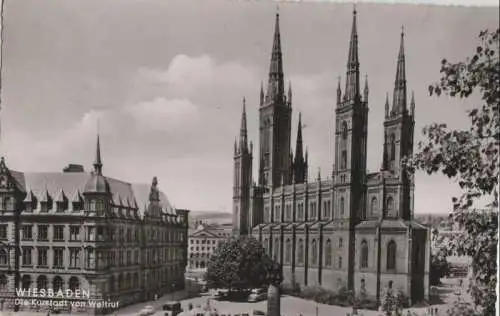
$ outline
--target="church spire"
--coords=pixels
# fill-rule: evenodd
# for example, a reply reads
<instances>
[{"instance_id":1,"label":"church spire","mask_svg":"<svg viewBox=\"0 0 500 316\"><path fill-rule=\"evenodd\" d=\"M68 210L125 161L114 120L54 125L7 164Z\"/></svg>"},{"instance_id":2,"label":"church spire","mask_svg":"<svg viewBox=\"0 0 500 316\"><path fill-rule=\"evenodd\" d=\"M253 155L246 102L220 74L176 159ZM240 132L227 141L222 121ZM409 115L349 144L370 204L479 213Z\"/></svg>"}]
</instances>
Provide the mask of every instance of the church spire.
<instances>
[{"instance_id":1,"label":"church spire","mask_svg":"<svg viewBox=\"0 0 500 316\"><path fill-rule=\"evenodd\" d=\"M304 183L305 179L307 164L306 166L306 160L304 157L303 144L302 129L302 125L301 114L299 111L299 118L297 131L297 135L295 151L294 164L293 162L294 170L294 177L296 183Z\"/></svg>"},{"instance_id":2,"label":"church spire","mask_svg":"<svg viewBox=\"0 0 500 316\"><path fill-rule=\"evenodd\" d=\"M271 57L269 73L268 86L267 95L266 99L274 100L278 100L283 99L284 95L284 83L283 66L282 57L281 42L279 22L279 13L276 13L275 27Z\"/></svg>"},{"instance_id":3,"label":"church spire","mask_svg":"<svg viewBox=\"0 0 500 316\"><path fill-rule=\"evenodd\" d=\"M365 80L364 93L363 100L364 102L368 102L369 89L368 86L368 75L365 75Z\"/></svg>"},{"instance_id":4,"label":"church spire","mask_svg":"<svg viewBox=\"0 0 500 316\"><path fill-rule=\"evenodd\" d=\"M353 18L351 35L347 67L346 84L344 99L350 101L355 101L359 96L360 91L359 74L358 42L357 25L357 12L354 6L353 14Z\"/></svg>"},{"instance_id":5,"label":"church spire","mask_svg":"<svg viewBox=\"0 0 500 316\"><path fill-rule=\"evenodd\" d=\"M388 118L389 116L389 94L390 93L386 92L385 108L385 117Z\"/></svg>"},{"instance_id":6,"label":"church spire","mask_svg":"<svg viewBox=\"0 0 500 316\"><path fill-rule=\"evenodd\" d=\"M94 170L97 175L102 175L102 169L103 163L102 165L101 154L100 143L99 132L97 135L97 139L96 152L95 161L93 165L94 166Z\"/></svg>"},{"instance_id":7,"label":"church spire","mask_svg":"<svg viewBox=\"0 0 500 316\"><path fill-rule=\"evenodd\" d=\"M404 41L404 28L402 28L401 34L400 47L397 64L397 69L395 83L393 99L393 103L392 112L395 114L403 113L406 110L407 102L406 75L405 74L405 64Z\"/></svg>"},{"instance_id":8,"label":"church spire","mask_svg":"<svg viewBox=\"0 0 500 316\"><path fill-rule=\"evenodd\" d=\"M264 92L263 83L261 80L260 96L260 105L263 105L264 103L264 99L265 97Z\"/></svg>"},{"instance_id":9,"label":"church spire","mask_svg":"<svg viewBox=\"0 0 500 316\"><path fill-rule=\"evenodd\" d=\"M240 137L239 141L240 145L240 151L243 152L243 151L247 151L248 147L246 146L248 145L247 138L248 138L247 133L247 128L246 107L246 100L244 96L243 99L243 104L241 122L240 133Z\"/></svg>"},{"instance_id":10,"label":"church spire","mask_svg":"<svg viewBox=\"0 0 500 316\"><path fill-rule=\"evenodd\" d=\"M303 154L303 147L302 130L301 113L299 113L299 118L297 131L296 148L295 157L296 161L302 160L304 158Z\"/></svg>"},{"instance_id":11,"label":"church spire","mask_svg":"<svg viewBox=\"0 0 500 316\"><path fill-rule=\"evenodd\" d=\"M340 104L341 102L342 91L341 90L341 78L342 77L338 76L338 80L337 93L337 104Z\"/></svg>"}]
</instances>

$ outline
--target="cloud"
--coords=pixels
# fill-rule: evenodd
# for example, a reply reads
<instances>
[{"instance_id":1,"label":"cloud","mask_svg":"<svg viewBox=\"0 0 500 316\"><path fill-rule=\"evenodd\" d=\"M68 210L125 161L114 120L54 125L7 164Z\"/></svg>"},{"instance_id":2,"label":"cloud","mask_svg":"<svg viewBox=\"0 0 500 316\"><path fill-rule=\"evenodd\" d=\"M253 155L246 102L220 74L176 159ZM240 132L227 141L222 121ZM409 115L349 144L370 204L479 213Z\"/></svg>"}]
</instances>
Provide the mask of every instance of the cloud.
<instances>
[{"instance_id":1,"label":"cloud","mask_svg":"<svg viewBox=\"0 0 500 316\"><path fill-rule=\"evenodd\" d=\"M184 128L192 128L193 124L197 124L199 117L199 107L188 100L184 99L167 99L163 97L159 97L151 101L145 101L129 107L125 109L126 113L132 116L141 130L160 130L177 131Z\"/></svg>"}]
</instances>

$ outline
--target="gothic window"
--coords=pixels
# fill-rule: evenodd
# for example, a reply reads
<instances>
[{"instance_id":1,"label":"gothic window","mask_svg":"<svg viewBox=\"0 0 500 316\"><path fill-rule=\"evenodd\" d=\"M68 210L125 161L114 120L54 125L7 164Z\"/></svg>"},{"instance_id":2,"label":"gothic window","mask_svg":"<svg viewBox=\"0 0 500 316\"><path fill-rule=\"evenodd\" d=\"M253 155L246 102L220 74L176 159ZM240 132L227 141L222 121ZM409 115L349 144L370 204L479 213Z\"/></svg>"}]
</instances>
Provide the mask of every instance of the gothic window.
<instances>
[{"instance_id":1,"label":"gothic window","mask_svg":"<svg viewBox=\"0 0 500 316\"><path fill-rule=\"evenodd\" d=\"M304 262L304 247L303 240L301 239L299 239L298 243L297 260L298 264L302 265Z\"/></svg>"},{"instance_id":2,"label":"gothic window","mask_svg":"<svg viewBox=\"0 0 500 316\"><path fill-rule=\"evenodd\" d=\"M342 150L341 155L341 169L346 169L347 167L347 152L346 150Z\"/></svg>"},{"instance_id":3,"label":"gothic window","mask_svg":"<svg viewBox=\"0 0 500 316\"><path fill-rule=\"evenodd\" d=\"M338 261L338 269L342 269L342 258L343 257L339 256Z\"/></svg>"},{"instance_id":4,"label":"gothic window","mask_svg":"<svg viewBox=\"0 0 500 316\"><path fill-rule=\"evenodd\" d=\"M361 243L361 250L360 267L363 268L367 268L368 266L368 243L364 239Z\"/></svg>"},{"instance_id":5,"label":"gothic window","mask_svg":"<svg viewBox=\"0 0 500 316\"><path fill-rule=\"evenodd\" d=\"M318 261L318 253L317 242L314 238L312 241L312 256L311 261L312 265L316 265Z\"/></svg>"},{"instance_id":6,"label":"gothic window","mask_svg":"<svg viewBox=\"0 0 500 316\"><path fill-rule=\"evenodd\" d=\"M63 281L61 277L57 276L53 278L53 288L54 292L56 292L60 290L63 290Z\"/></svg>"},{"instance_id":7,"label":"gothic window","mask_svg":"<svg viewBox=\"0 0 500 316\"><path fill-rule=\"evenodd\" d=\"M393 216L394 206L394 201L392 197L388 197L387 199L386 212L385 216Z\"/></svg>"},{"instance_id":8,"label":"gothic window","mask_svg":"<svg viewBox=\"0 0 500 316\"><path fill-rule=\"evenodd\" d=\"M263 246L266 254L268 254L269 248L269 241L266 237L266 239L264 239Z\"/></svg>"},{"instance_id":9,"label":"gothic window","mask_svg":"<svg viewBox=\"0 0 500 316\"><path fill-rule=\"evenodd\" d=\"M22 289L27 290L31 287L31 276L29 275L24 275L22 278Z\"/></svg>"},{"instance_id":10,"label":"gothic window","mask_svg":"<svg viewBox=\"0 0 500 316\"><path fill-rule=\"evenodd\" d=\"M7 278L4 274L0 275L0 292L2 292L6 290L7 286Z\"/></svg>"},{"instance_id":11,"label":"gothic window","mask_svg":"<svg viewBox=\"0 0 500 316\"><path fill-rule=\"evenodd\" d=\"M267 206L265 206L264 211L264 222L268 223L270 220L269 207Z\"/></svg>"},{"instance_id":12,"label":"gothic window","mask_svg":"<svg viewBox=\"0 0 500 316\"><path fill-rule=\"evenodd\" d=\"M332 247L331 240L329 239L327 239L325 247L325 265L327 266L331 266L332 264Z\"/></svg>"},{"instance_id":13,"label":"gothic window","mask_svg":"<svg viewBox=\"0 0 500 316\"><path fill-rule=\"evenodd\" d=\"M344 144L347 140L348 133L348 129L347 122L345 121L343 121L342 124L341 137Z\"/></svg>"},{"instance_id":14,"label":"gothic window","mask_svg":"<svg viewBox=\"0 0 500 316\"><path fill-rule=\"evenodd\" d=\"M390 136L390 161L394 161L396 156L396 151L395 136L396 135L392 134Z\"/></svg>"},{"instance_id":15,"label":"gothic window","mask_svg":"<svg viewBox=\"0 0 500 316\"><path fill-rule=\"evenodd\" d=\"M275 211L274 218L274 222L279 222L281 218L280 214L280 210L281 206L279 205L275 205Z\"/></svg>"},{"instance_id":16,"label":"gothic window","mask_svg":"<svg viewBox=\"0 0 500 316\"><path fill-rule=\"evenodd\" d=\"M43 275L40 275L37 280L37 289L47 289L47 277Z\"/></svg>"},{"instance_id":17,"label":"gothic window","mask_svg":"<svg viewBox=\"0 0 500 316\"><path fill-rule=\"evenodd\" d=\"M397 248L396 243L392 240L388 243L387 248L387 270L392 270L396 268L396 254Z\"/></svg>"},{"instance_id":18,"label":"gothic window","mask_svg":"<svg viewBox=\"0 0 500 316\"><path fill-rule=\"evenodd\" d=\"M372 215L373 216L377 214L377 199L376 197L372 197L370 205L370 215Z\"/></svg>"},{"instance_id":19,"label":"gothic window","mask_svg":"<svg viewBox=\"0 0 500 316\"><path fill-rule=\"evenodd\" d=\"M292 249L291 240L289 239L286 240L285 253L285 263L289 264L291 261L291 255Z\"/></svg>"},{"instance_id":20,"label":"gothic window","mask_svg":"<svg viewBox=\"0 0 500 316\"><path fill-rule=\"evenodd\" d=\"M3 250L5 249L0 249L0 265L7 265L8 259L7 255L7 251Z\"/></svg>"},{"instance_id":21,"label":"gothic window","mask_svg":"<svg viewBox=\"0 0 500 316\"><path fill-rule=\"evenodd\" d=\"M317 215L316 210L316 204L315 202L311 202L310 205L310 218L312 219L316 219Z\"/></svg>"},{"instance_id":22,"label":"gothic window","mask_svg":"<svg viewBox=\"0 0 500 316\"><path fill-rule=\"evenodd\" d=\"M343 239L341 238L339 238L338 244L338 248L341 249L343 248Z\"/></svg>"},{"instance_id":23,"label":"gothic window","mask_svg":"<svg viewBox=\"0 0 500 316\"><path fill-rule=\"evenodd\" d=\"M275 238L274 243L274 260L277 261L279 260L279 238Z\"/></svg>"},{"instance_id":24,"label":"gothic window","mask_svg":"<svg viewBox=\"0 0 500 316\"><path fill-rule=\"evenodd\" d=\"M69 286L70 290L74 292L75 291L80 287L79 281L77 277L74 276L70 278L69 282Z\"/></svg>"},{"instance_id":25,"label":"gothic window","mask_svg":"<svg viewBox=\"0 0 500 316\"><path fill-rule=\"evenodd\" d=\"M361 292L365 292L366 290L366 284L365 279L361 279L361 287L360 285Z\"/></svg>"},{"instance_id":26,"label":"gothic window","mask_svg":"<svg viewBox=\"0 0 500 316\"><path fill-rule=\"evenodd\" d=\"M340 216L342 217L344 216L345 208L345 204L344 197L341 197L340 200Z\"/></svg>"}]
</instances>

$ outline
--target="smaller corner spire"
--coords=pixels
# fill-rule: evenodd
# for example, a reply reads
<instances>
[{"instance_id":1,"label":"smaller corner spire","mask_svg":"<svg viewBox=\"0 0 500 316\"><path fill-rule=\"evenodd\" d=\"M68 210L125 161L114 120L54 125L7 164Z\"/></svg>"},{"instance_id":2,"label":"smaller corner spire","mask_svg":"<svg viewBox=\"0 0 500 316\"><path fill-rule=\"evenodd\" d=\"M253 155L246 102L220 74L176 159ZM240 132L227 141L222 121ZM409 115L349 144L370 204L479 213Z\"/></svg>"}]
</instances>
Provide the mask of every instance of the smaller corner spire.
<instances>
[{"instance_id":1,"label":"smaller corner spire","mask_svg":"<svg viewBox=\"0 0 500 316\"><path fill-rule=\"evenodd\" d=\"M390 93L386 92L385 108L385 117L388 118L389 116L389 94Z\"/></svg>"},{"instance_id":2,"label":"smaller corner spire","mask_svg":"<svg viewBox=\"0 0 500 316\"><path fill-rule=\"evenodd\" d=\"M102 175L102 162L101 155L100 140L100 136L98 131L97 135L96 152L96 154L94 164L93 163L95 173L98 175Z\"/></svg>"},{"instance_id":3,"label":"smaller corner spire","mask_svg":"<svg viewBox=\"0 0 500 316\"><path fill-rule=\"evenodd\" d=\"M369 89L368 86L368 76L366 73L365 78L365 82L364 93L364 97L363 97L365 102L368 102Z\"/></svg>"},{"instance_id":4,"label":"smaller corner spire","mask_svg":"<svg viewBox=\"0 0 500 316\"><path fill-rule=\"evenodd\" d=\"M263 81L261 81L260 94L260 105L262 106L264 103L265 94L264 92Z\"/></svg>"},{"instance_id":5,"label":"smaller corner spire","mask_svg":"<svg viewBox=\"0 0 500 316\"><path fill-rule=\"evenodd\" d=\"M246 99L247 98L243 97L242 102L243 103L242 108L241 126L240 129L240 148L242 149L246 149L247 147L247 127L246 108Z\"/></svg>"},{"instance_id":6,"label":"smaller corner spire","mask_svg":"<svg viewBox=\"0 0 500 316\"><path fill-rule=\"evenodd\" d=\"M411 96L411 105L410 103L411 114L414 118L415 114L415 104L414 91L412 91Z\"/></svg>"},{"instance_id":7,"label":"smaller corner spire","mask_svg":"<svg viewBox=\"0 0 500 316\"><path fill-rule=\"evenodd\" d=\"M337 94L337 104L338 106L341 102L342 93L341 86L341 76L338 76Z\"/></svg>"}]
</instances>

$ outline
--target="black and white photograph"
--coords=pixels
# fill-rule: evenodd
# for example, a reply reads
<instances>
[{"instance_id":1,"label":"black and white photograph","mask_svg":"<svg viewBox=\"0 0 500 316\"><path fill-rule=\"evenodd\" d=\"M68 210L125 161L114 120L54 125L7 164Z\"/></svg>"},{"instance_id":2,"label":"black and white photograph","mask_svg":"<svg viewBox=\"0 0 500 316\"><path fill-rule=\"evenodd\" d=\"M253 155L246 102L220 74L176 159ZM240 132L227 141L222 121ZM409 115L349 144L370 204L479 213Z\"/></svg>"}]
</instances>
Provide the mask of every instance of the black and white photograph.
<instances>
[{"instance_id":1,"label":"black and white photograph","mask_svg":"<svg viewBox=\"0 0 500 316\"><path fill-rule=\"evenodd\" d=\"M81 0L1 0L0 119L0 315L253 316L498 316L498 214L500 126L499 4L495 1L381 1Z\"/></svg>"}]
</instances>

